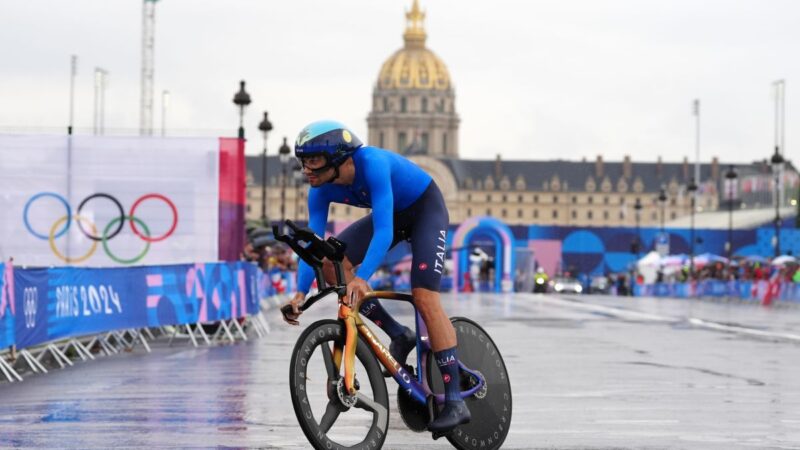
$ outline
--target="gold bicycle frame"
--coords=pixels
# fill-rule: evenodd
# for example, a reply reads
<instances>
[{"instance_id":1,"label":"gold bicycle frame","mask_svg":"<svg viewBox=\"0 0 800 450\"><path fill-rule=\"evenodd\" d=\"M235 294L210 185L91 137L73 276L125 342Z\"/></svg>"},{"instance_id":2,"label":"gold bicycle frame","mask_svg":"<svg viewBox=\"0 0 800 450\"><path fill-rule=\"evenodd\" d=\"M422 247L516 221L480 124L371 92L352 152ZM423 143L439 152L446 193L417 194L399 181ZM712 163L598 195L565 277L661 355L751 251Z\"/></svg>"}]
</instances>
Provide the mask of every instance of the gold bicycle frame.
<instances>
[{"instance_id":1,"label":"gold bicycle frame","mask_svg":"<svg viewBox=\"0 0 800 450\"><path fill-rule=\"evenodd\" d=\"M338 312L338 318L344 320L346 332L344 349L334 346L333 358L335 367L341 367L342 357L344 357L344 386L348 395L356 395L356 390L354 385L355 373L355 354L359 334L364 336L372 351L382 365L393 375L401 369L401 365L392 357L389 351L363 321L359 313L360 307L364 302L374 299L413 301L413 297L409 294L387 291L373 291L358 300L354 306L348 306L340 299L340 304Z\"/></svg>"}]
</instances>

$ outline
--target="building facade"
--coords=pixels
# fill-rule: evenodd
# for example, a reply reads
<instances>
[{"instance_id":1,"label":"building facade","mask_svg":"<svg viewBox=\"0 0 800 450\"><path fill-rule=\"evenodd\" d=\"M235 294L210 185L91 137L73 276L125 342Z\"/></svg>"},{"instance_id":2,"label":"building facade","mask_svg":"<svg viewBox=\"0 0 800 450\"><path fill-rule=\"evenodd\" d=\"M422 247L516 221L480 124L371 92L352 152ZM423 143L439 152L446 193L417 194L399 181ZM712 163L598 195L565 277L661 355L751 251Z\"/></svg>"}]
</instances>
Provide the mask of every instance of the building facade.
<instances>
[{"instance_id":1,"label":"building facade","mask_svg":"<svg viewBox=\"0 0 800 450\"><path fill-rule=\"evenodd\" d=\"M382 66L373 89L372 109L369 113L367 143L406 155L433 176L443 193L449 209L451 223L457 224L472 216L484 215L493 216L510 225L554 225L592 227L628 226L657 226L690 214L692 198L688 190L695 169L686 158L680 163L638 162L626 156L623 161L607 162L600 155L594 161L532 160L502 160L498 154L494 160L465 160L459 158L458 138L459 120L455 106L455 93L452 80L444 62L425 46L424 14L414 0L411 10L406 13L407 25L403 35L404 46L390 56ZM274 155L268 161L266 215L272 221L281 219L281 203L285 218L307 220L307 189L292 160L285 168ZM734 165L738 175L734 183L736 207L758 207L772 204L773 179L767 162ZM722 167L715 156L710 164L701 164L695 212L714 211L726 204L730 185L724 185L726 166ZM262 178L260 157L247 157L247 219L257 220L262 216L261 186ZM329 219L335 221L353 221L366 214L369 210L339 204L330 206ZM783 187L789 192L796 192L797 173L791 168L785 172ZM667 201L658 201L662 189ZM786 205L795 196L787 195Z\"/></svg>"}]
</instances>

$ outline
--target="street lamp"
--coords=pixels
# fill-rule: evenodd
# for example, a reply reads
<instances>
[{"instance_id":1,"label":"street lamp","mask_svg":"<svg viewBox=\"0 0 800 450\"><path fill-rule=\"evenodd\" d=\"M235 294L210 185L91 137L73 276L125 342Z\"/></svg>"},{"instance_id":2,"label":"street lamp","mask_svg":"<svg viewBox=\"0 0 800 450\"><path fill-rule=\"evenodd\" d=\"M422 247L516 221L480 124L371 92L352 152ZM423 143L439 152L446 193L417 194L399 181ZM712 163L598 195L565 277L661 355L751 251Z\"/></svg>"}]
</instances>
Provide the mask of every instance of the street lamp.
<instances>
[{"instance_id":1,"label":"street lamp","mask_svg":"<svg viewBox=\"0 0 800 450\"><path fill-rule=\"evenodd\" d=\"M295 164L292 169L293 173L293 177L295 192L295 220L301 220L300 211L301 199L301 195L304 176L302 172L302 168L299 164Z\"/></svg>"},{"instance_id":2,"label":"street lamp","mask_svg":"<svg viewBox=\"0 0 800 450\"><path fill-rule=\"evenodd\" d=\"M727 256L730 262L732 255L732 250L733 240L732 236L733 220L734 186L738 176L732 164L725 175L728 185L728 190L726 194L728 198L729 219L728 236L728 240L726 243Z\"/></svg>"},{"instance_id":3,"label":"street lamp","mask_svg":"<svg viewBox=\"0 0 800 450\"><path fill-rule=\"evenodd\" d=\"M239 107L240 111L240 123L238 131L238 139L244 139L243 117L246 107L251 103L251 99L249 94L245 90L245 82L243 79L240 83L240 90L234 95L233 102Z\"/></svg>"},{"instance_id":4,"label":"street lamp","mask_svg":"<svg viewBox=\"0 0 800 450\"><path fill-rule=\"evenodd\" d=\"M636 235L634 242L637 257L637 261L639 259L641 242L640 235L640 213L643 207L640 198L636 198L634 206L635 213Z\"/></svg>"},{"instance_id":5,"label":"street lamp","mask_svg":"<svg viewBox=\"0 0 800 450\"><path fill-rule=\"evenodd\" d=\"M690 277L694 277L694 254L695 250L694 223L694 216L696 205L696 192L698 187L694 178L692 177L687 188L690 194L690 267Z\"/></svg>"},{"instance_id":6,"label":"street lamp","mask_svg":"<svg viewBox=\"0 0 800 450\"><path fill-rule=\"evenodd\" d=\"M286 137L283 138L283 143L279 149L279 159L282 165L282 173L281 196L280 212L281 222L282 224L285 220L285 195L287 176L286 169L287 171L287 164L290 160L291 148L288 146Z\"/></svg>"},{"instance_id":7,"label":"street lamp","mask_svg":"<svg viewBox=\"0 0 800 450\"><path fill-rule=\"evenodd\" d=\"M664 186L662 185L657 199L659 203L660 209L660 217L661 233L663 236L665 229L665 210L667 199L666 190Z\"/></svg>"},{"instance_id":8,"label":"street lamp","mask_svg":"<svg viewBox=\"0 0 800 450\"><path fill-rule=\"evenodd\" d=\"M267 142L268 134L272 129L273 127L271 123L268 119L268 112L265 111L263 119L259 124L259 129L263 135L262 171L262 187L261 218L262 224L267 225L266 203L267 193L266 186L267 188Z\"/></svg>"},{"instance_id":9,"label":"street lamp","mask_svg":"<svg viewBox=\"0 0 800 450\"><path fill-rule=\"evenodd\" d=\"M776 145L775 151L771 159L772 169L775 181L775 228L775 251L774 256L780 256L780 216L779 212L780 202L779 196L780 184L780 174L784 161L784 160L779 151L779 149Z\"/></svg>"}]
</instances>

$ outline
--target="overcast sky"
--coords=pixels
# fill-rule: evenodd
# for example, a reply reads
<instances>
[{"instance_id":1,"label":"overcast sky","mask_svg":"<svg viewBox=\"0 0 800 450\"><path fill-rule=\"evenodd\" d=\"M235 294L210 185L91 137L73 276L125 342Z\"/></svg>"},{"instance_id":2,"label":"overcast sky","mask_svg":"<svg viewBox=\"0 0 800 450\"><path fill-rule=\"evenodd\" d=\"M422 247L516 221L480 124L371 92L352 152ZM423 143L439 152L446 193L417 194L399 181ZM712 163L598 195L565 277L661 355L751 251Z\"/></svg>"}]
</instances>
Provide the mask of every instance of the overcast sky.
<instances>
[{"instance_id":1,"label":"overcast sky","mask_svg":"<svg viewBox=\"0 0 800 450\"><path fill-rule=\"evenodd\" d=\"M447 64L456 89L461 158L490 158L499 153L506 159L594 159L598 154L615 161L630 153L635 161L680 161L685 155L694 158L694 121L691 100L701 99L701 158L738 162L769 157L774 144L774 104L771 85L777 79L786 79L786 156L792 159L800 129L800 1L669 0L550 0L422 0L429 47ZM155 127L161 129L161 90L172 92L166 128L189 135L235 135L239 115L231 100L243 78L254 101L246 114L248 153L259 153L263 142L256 127L266 109L275 127L267 146L274 153L285 135L291 142L305 123L322 118L338 119L366 140L366 117L370 109L372 90L382 63L401 46L409 0L217 0L160 0L156 10ZM105 121L107 130L138 129L141 55L141 0L4 0L0 12L0 130L65 130L68 119L70 54L79 55L75 127L91 130L93 114L93 70L100 66L109 72Z\"/></svg>"}]
</instances>

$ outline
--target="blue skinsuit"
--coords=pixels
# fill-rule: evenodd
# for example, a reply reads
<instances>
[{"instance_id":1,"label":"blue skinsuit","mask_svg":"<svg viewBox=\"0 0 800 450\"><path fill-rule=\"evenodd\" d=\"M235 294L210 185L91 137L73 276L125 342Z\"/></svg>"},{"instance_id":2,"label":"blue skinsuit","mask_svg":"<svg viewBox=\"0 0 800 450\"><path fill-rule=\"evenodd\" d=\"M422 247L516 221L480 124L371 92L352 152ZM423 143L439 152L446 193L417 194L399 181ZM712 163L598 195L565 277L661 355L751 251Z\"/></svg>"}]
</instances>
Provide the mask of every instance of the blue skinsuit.
<instances>
[{"instance_id":1,"label":"blue skinsuit","mask_svg":"<svg viewBox=\"0 0 800 450\"><path fill-rule=\"evenodd\" d=\"M355 179L351 185L327 184L310 189L308 200L309 226L318 236L324 236L330 203L339 203L364 208L372 208L372 213L354 225L367 219L374 231L360 266L355 275L366 280L376 271L388 251L397 240L395 227L396 213L406 210L425 194L432 183L432 178L415 164L400 155L374 147L366 146L358 149L352 156L355 167ZM307 293L314 278L313 270L302 260L299 267L298 291ZM348 259L357 264L352 258L348 255ZM367 237L362 235L362 240Z\"/></svg>"}]
</instances>

